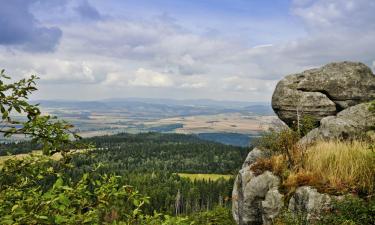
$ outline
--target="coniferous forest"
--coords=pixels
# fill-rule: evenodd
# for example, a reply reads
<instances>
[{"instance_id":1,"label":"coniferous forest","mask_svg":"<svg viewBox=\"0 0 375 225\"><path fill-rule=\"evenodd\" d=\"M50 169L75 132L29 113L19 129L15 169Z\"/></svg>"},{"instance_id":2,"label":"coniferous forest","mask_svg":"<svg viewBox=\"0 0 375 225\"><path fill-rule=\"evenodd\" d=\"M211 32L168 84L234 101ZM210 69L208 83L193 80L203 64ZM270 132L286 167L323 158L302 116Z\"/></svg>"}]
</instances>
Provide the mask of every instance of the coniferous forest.
<instances>
[{"instance_id":1,"label":"coniferous forest","mask_svg":"<svg viewBox=\"0 0 375 225\"><path fill-rule=\"evenodd\" d=\"M180 177L177 173L189 173L218 174L231 175L238 171L248 152L247 148L231 146L202 140L193 135L150 133L130 134L124 133L111 136L103 136L84 139L80 142L94 146L92 149L72 155L70 162L73 166L65 168L60 168L64 177L75 182L80 180L84 174L89 173L92 177L108 174L117 175L122 185L130 185L137 189L141 194L149 197L149 203L142 209L147 213L151 214L155 211L172 215L187 215L197 212L211 210L218 206L225 207L231 207L231 195L234 176L230 178L210 179L192 179ZM21 149L35 149L35 145L30 142L21 142L17 144L3 144L2 149L6 149L12 153L25 152ZM6 155L5 150L0 153Z\"/></svg>"}]
</instances>

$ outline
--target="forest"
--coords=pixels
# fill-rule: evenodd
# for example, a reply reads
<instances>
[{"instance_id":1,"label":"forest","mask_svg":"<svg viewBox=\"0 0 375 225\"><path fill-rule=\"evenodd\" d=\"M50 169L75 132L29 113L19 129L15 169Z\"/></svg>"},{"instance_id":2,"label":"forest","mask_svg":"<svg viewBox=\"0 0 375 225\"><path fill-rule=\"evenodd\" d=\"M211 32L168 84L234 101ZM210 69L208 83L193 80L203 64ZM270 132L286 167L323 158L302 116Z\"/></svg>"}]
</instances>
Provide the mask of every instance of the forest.
<instances>
[{"instance_id":1,"label":"forest","mask_svg":"<svg viewBox=\"0 0 375 225\"><path fill-rule=\"evenodd\" d=\"M95 178L105 174L110 174L119 176L120 183L124 185L131 185L144 195L149 197L150 203L144 207L145 213L152 213L156 211L172 215L188 215L197 212L211 210L218 206L223 207L231 207L231 195L234 178L226 179L222 178L215 180L192 180L180 177L177 173L234 174L239 169L247 154L250 149L220 144L202 140L193 135L150 133L131 134L124 133L110 136L102 136L84 139L80 141L84 144L89 144L95 147L82 153L72 155L70 161L72 167L60 168L65 179L70 179L74 182L78 182L84 174L88 173ZM0 149L9 150L15 153L37 148L39 146L29 142L1 144Z\"/></svg>"}]
</instances>

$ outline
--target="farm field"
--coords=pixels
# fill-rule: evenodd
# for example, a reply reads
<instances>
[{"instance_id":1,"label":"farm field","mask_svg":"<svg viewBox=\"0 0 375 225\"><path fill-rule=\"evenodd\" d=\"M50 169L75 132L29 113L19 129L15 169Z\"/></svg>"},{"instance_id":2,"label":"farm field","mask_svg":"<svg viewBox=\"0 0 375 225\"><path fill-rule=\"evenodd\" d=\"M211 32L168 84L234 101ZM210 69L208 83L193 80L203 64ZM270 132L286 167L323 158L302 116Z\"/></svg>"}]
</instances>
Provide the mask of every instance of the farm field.
<instances>
[{"instance_id":1,"label":"farm field","mask_svg":"<svg viewBox=\"0 0 375 225\"><path fill-rule=\"evenodd\" d=\"M178 173L179 176L185 178L187 178L193 181L201 180L210 181L208 180L215 181L216 181L220 179L228 180L234 177L233 176L233 175L215 174L201 174L183 173Z\"/></svg>"}]
</instances>

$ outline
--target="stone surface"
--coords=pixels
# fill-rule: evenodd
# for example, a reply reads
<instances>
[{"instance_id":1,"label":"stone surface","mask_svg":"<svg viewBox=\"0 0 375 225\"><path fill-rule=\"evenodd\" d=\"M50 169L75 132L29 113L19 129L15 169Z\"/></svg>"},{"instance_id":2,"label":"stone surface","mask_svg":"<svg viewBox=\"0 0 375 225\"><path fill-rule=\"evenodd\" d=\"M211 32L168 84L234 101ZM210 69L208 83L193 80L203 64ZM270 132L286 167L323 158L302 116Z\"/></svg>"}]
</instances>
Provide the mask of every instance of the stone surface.
<instances>
[{"instance_id":1,"label":"stone surface","mask_svg":"<svg viewBox=\"0 0 375 225\"><path fill-rule=\"evenodd\" d=\"M298 188L290 200L288 208L294 215L304 216L307 221L311 221L319 219L319 215L325 210L329 209L330 207L331 198L326 194L322 194L318 193L316 189L308 186L304 186Z\"/></svg>"},{"instance_id":2,"label":"stone surface","mask_svg":"<svg viewBox=\"0 0 375 225\"><path fill-rule=\"evenodd\" d=\"M369 103L363 103L355 106L350 107L340 112L335 116L330 116L322 119L319 127L309 132L306 136L301 139L300 143L304 145L312 143L318 140L345 139L350 139L358 137L358 135L362 135L369 131L375 124L375 117L374 113L369 111Z\"/></svg>"},{"instance_id":3,"label":"stone surface","mask_svg":"<svg viewBox=\"0 0 375 225\"><path fill-rule=\"evenodd\" d=\"M256 147L251 151L250 151L246 158L244 164L243 162L242 168L244 168L256 162L257 159L267 157L269 153L266 151L260 149Z\"/></svg>"},{"instance_id":4,"label":"stone surface","mask_svg":"<svg viewBox=\"0 0 375 225\"><path fill-rule=\"evenodd\" d=\"M272 188L272 189L268 191L266 195L265 200L261 202L262 206L262 220L263 224L270 225L272 225L282 209L284 204L283 199L284 196L279 192L277 188Z\"/></svg>"},{"instance_id":5,"label":"stone surface","mask_svg":"<svg viewBox=\"0 0 375 225\"><path fill-rule=\"evenodd\" d=\"M281 199L283 196L279 193L277 189L279 186L280 181L278 177L267 171L256 177L251 170L249 165L246 166L240 170L236 178L232 196L232 213L238 225L243 225L271 224L272 220L278 215L283 203Z\"/></svg>"},{"instance_id":6,"label":"stone surface","mask_svg":"<svg viewBox=\"0 0 375 225\"><path fill-rule=\"evenodd\" d=\"M332 63L317 69L308 70L301 73L287 76L277 84L272 99L272 106L278 117L290 126L297 120L297 112L301 115L310 115L318 121L325 117L335 115L340 111L354 105L375 99L375 77L370 68L361 63L349 62L342 62L340 63Z\"/></svg>"}]
</instances>

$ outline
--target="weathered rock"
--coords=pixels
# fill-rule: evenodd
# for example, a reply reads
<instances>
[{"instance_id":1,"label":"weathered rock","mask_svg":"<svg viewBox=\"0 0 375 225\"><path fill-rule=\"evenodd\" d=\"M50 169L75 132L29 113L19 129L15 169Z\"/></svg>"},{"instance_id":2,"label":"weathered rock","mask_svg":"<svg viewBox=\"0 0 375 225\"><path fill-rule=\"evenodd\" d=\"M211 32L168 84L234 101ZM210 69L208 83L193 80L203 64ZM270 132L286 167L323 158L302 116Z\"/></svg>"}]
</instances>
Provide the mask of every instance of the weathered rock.
<instances>
[{"instance_id":1,"label":"weathered rock","mask_svg":"<svg viewBox=\"0 0 375 225\"><path fill-rule=\"evenodd\" d=\"M283 199L284 196L279 192L277 188L273 188L267 192L265 199L261 204L262 204L262 210L263 210L262 214L262 218L263 224L273 224L276 218L279 214L282 209L284 204Z\"/></svg>"},{"instance_id":2,"label":"weathered rock","mask_svg":"<svg viewBox=\"0 0 375 225\"><path fill-rule=\"evenodd\" d=\"M238 225L244 225L271 224L273 218L277 216L282 206L282 195L277 190L280 182L279 178L272 174L271 172L267 171L256 177L249 167L246 167L241 169L236 179L232 195L232 213Z\"/></svg>"},{"instance_id":3,"label":"weathered rock","mask_svg":"<svg viewBox=\"0 0 375 225\"><path fill-rule=\"evenodd\" d=\"M318 121L325 117L335 115L340 111L354 105L375 99L375 77L370 68L361 63L349 62L342 62L340 63L332 63L317 69L308 70L301 73L287 76L277 84L272 99L272 106L278 117L290 126L297 120L297 112L301 115L310 115Z\"/></svg>"},{"instance_id":4,"label":"weathered rock","mask_svg":"<svg viewBox=\"0 0 375 225\"><path fill-rule=\"evenodd\" d=\"M328 210L330 207L331 198L326 194L322 194L317 192L317 190L308 186L304 186L298 188L290 200L288 208L295 216L303 216L307 221L311 222L311 221L319 219L319 215L325 210Z\"/></svg>"},{"instance_id":5,"label":"weathered rock","mask_svg":"<svg viewBox=\"0 0 375 225\"><path fill-rule=\"evenodd\" d=\"M320 139L324 140L339 139L352 139L364 134L372 128L375 124L375 117L374 113L369 111L369 103L363 103L355 106L350 107L340 112L335 116L330 116L322 119L319 127L312 130L306 136L301 139L300 143L304 145L309 144L316 141Z\"/></svg>"},{"instance_id":6,"label":"weathered rock","mask_svg":"<svg viewBox=\"0 0 375 225\"><path fill-rule=\"evenodd\" d=\"M243 162L242 168L244 168L256 162L257 159L262 158L263 158L269 155L269 153L267 151L259 149L260 148L255 147L252 151L250 151L246 158L244 164Z\"/></svg>"}]
</instances>

